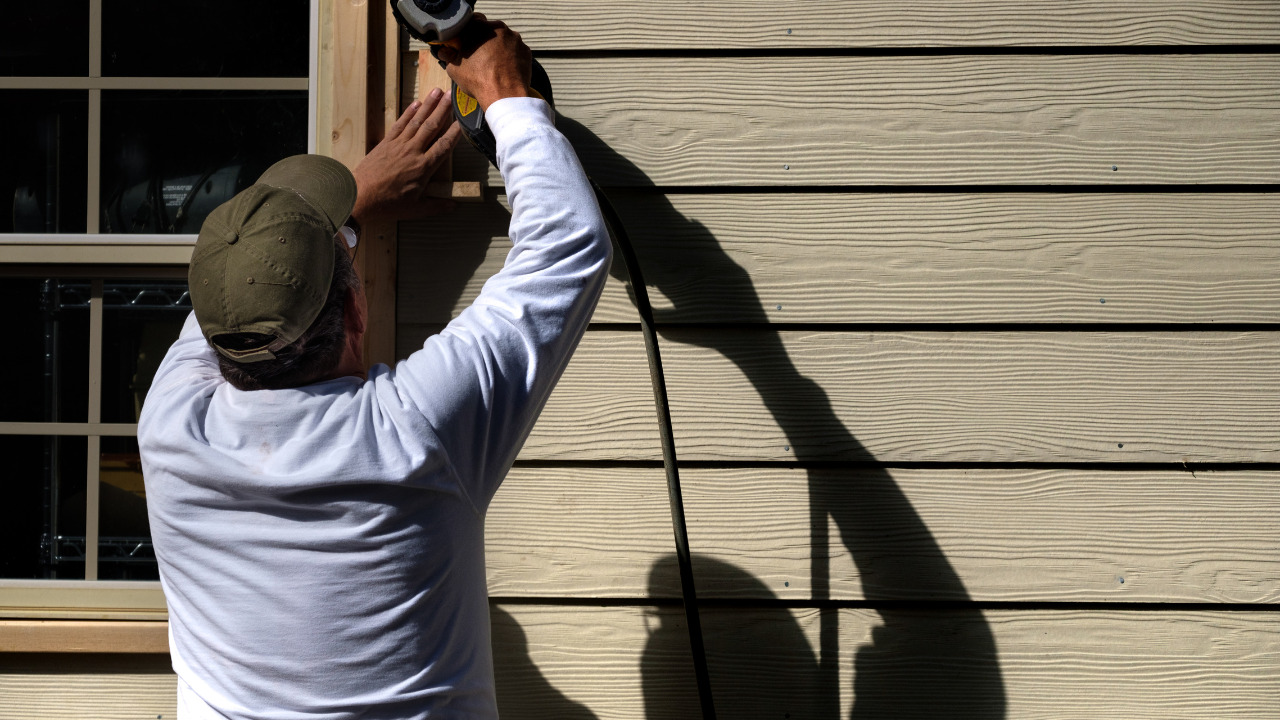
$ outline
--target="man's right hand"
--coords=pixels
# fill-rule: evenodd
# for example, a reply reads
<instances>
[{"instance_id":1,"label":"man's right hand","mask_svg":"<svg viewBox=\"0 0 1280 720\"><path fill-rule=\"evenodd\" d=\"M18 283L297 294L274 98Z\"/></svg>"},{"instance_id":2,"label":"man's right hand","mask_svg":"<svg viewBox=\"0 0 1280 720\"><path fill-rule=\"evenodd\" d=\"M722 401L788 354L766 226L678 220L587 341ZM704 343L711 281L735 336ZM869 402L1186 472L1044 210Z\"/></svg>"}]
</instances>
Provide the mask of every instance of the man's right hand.
<instances>
[{"instance_id":1,"label":"man's right hand","mask_svg":"<svg viewBox=\"0 0 1280 720\"><path fill-rule=\"evenodd\" d=\"M462 90L476 99L483 110L487 111L491 104L502 98L532 96L529 86L532 72L532 54L519 35L500 21L490 21L477 12L471 19L459 38L458 48L447 44L439 49L438 58L446 63L446 72Z\"/></svg>"}]
</instances>

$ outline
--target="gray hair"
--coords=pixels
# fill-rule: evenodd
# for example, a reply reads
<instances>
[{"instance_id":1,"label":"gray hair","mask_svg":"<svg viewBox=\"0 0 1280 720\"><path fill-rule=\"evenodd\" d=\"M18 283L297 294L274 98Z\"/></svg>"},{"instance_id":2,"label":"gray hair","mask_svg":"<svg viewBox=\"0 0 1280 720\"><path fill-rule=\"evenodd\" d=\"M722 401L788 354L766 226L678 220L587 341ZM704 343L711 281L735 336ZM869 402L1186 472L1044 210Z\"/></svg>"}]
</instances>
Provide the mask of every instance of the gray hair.
<instances>
[{"instance_id":1,"label":"gray hair","mask_svg":"<svg viewBox=\"0 0 1280 720\"><path fill-rule=\"evenodd\" d=\"M280 389L298 387L316 381L335 369L341 361L346 341L344 318L347 295L358 288L360 282L341 234L335 237L335 257L333 277L325 304L309 328L293 343L276 352L276 359L250 363L238 363L218 353L219 368L224 378L232 385L241 390ZM264 336L255 333L220 336L219 341L225 346L240 339L248 346L261 345Z\"/></svg>"}]
</instances>

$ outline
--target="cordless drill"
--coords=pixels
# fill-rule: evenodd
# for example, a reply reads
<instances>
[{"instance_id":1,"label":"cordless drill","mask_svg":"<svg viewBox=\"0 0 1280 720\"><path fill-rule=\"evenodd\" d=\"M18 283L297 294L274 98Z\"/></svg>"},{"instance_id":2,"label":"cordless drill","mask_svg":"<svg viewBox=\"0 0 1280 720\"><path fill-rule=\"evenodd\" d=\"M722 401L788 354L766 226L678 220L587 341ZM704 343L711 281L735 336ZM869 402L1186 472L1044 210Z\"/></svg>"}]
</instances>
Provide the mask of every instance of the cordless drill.
<instances>
[{"instance_id":1,"label":"cordless drill","mask_svg":"<svg viewBox=\"0 0 1280 720\"><path fill-rule=\"evenodd\" d=\"M475 0L389 0L395 18L413 37L429 44L433 54L437 56L440 46L454 44L473 13ZM469 142L484 154L496 168L496 139L484 119L484 113L476 100L453 83L451 92L453 112ZM532 63L531 91L554 106L549 76L535 59Z\"/></svg>"}]
</instances>

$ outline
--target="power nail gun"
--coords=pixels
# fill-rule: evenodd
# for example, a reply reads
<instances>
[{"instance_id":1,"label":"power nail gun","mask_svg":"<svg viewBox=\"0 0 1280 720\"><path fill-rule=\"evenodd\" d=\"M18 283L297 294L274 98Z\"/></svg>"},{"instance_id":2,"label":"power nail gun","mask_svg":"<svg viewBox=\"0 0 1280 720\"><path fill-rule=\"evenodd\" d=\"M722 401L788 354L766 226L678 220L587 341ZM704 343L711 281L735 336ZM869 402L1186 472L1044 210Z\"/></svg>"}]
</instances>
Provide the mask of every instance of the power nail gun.
<instances>
[{"instance_id":1,"label":"power nail gun","mask_svg":"<svg viewBox=\"0 0 1280 720\"><path fill-rule=\"evenodd\" d=\"M398 23L414 37L429 44L433 54L438 56L438 47L455 43L473 13L475 0L388 0ZM463 91L454 83L451 91L453 112L469 142L484 154L489 161L496 166L496 140L484 119L484 113L475 99ZM532 64L531 90L554 106L550 81L544 69L535 59Z\"/></svg>"}]
</instances>

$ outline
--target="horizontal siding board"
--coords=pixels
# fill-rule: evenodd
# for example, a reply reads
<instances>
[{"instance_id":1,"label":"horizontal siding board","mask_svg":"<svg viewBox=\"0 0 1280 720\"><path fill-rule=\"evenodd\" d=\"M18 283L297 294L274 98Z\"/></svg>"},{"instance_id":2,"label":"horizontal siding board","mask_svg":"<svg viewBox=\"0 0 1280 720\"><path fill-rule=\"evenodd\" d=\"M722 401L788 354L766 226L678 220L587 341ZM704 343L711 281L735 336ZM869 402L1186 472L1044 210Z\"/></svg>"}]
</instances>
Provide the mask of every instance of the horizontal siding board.
<instances>
[{"instance_id":1,"label":"horizontal siding board","mask_svg":"<svg viewBox=\"0 0 1280 720\"><path fill-rule=\"evenodd\" d=\"M0 654L0 720L31 720L35 718L55 718L59 720L132 720L156 718L172 719L176 717L176 676L172 673L168 655L58 654Z\"/></svg>"},{"instance_id":2,"label":"horizontal siding board","mask_svg":"<svg viewBox=\"0 0 1280 720\"><path fill-rule=\"evenodd\" d=\"M681 473L697 589L700 598L883 601L1280 603L1280 568L1274 554L1280 543L1280 473L1264 472L939 469L870 468L806 470L781 466L757 469L687 469ZM493 597L679 598L679 581L670 566L675 552L663 473L657 468L518 468L512 471L489 512L486 527L489 592Z\"/></svg>"},{"instance_id":3,"label":"horizontal siding board","mask_svg":"<svg viewBox=\"0 0 1280 720\"><path fill-rule=\"evenodd\" d=\"M550 58L543 62L556 88L558 125L573 142L588 172L605 186L873 186L1219 184L1274 184L1280 180L1280 54L1257 54L1119 55L722 58L713 62L686 58ZM500 176L469 150L455 157L455 177L502 185Z\"/></svg>"},{"instance_id":4,"label":"horizontal siding board","mask_svg":"<svg viewBox=\"0 0 1280 720\"><path fill-rule=\"evenodd\" d=\"M1280 373L1274 360L1280 350L1280 335L1272 333L954 333L714 332L667 332L663 350L677 446L683 460L850 460L972 462L1265 462L1280 459L1275 429L1280 426Z\"/></svg>"},{"instance_id":5,"label":"horizontal siding board","mask_svg":"<svg viewBox=\"0 0 1280 720\"><path fill-rule=\"evenodd\" d=\"M1280 457L1274 429L1280 426L1280 335L1267 332L1039 332L901 333L701 330L664 332L661 340L678 453L681 460L723 461L1038 462L1276 462ZM519 457L528 460L655 460L661 458L642 339L637 331L592 331L582 341Z\"/></svg>"},{"instance_id":6,"label":"horizontal siding board","mask_svg":"<svg viewBox=\"0 0 1280 720\"><path fill-rule=\"evenodd\" d=\"M640 259L660 323L1272 323L1280 319L1280 193L1205 194L875 193L663 195L616 193L614 199ZM507 231L509 217L499 198L426 223L407 223L401 228L398 319L407 324L444 324L473 301L487 278L500 269L510 246ZM617 266L593 318L594 322L639 322Z\"/></svg>"},{"instance_id":7,"label":"horizontal siding board","mask_svg":"<svg viewBox=\"0 0 1280 720\"><path fill-rule=\"evenodd\" d=\"M1100 0L1065 3L1051 0L1011 3L1001 0L930 0L908 4L830 0L783 5L767 0L723 0L713 3L682 3L677 0L637 3L601 3L588 0L486 0L483 10L490 17L505 20L537 51L741 49L753 51L804 48L1073 46L1268 43L1280 42L1280 16L1269 0L1227 2L1220 0L1141 0L1119 4ZM413 49L426 46L413 40Z\"/></svg>"},{"instance_id":8,"label":"horizontal siding board","mask_svg":"<svg viewBox=\"0 0 1280 720\"><path fill-rule=\"evenodd\" d=\"M675 551L664 473L658 468L539 468L517 467L510 472L486 515L486 551L489 594L495 597L680 597L679 583L669 578L651 581L651 571L660 558Z\"/></svg>"},{"instance_id":9,"label":"horizontal siding board","mask_svg":"<svg viewBox=\"0 0 1280 720\"><path fill-rule=\"evenodd\" d=\"M1092 470L895 469L805 470L781 467L764 469L686 469L681 476L699 597L867 600L973 600L989 602L1178 602L1280 603L1280 567L1274 553L1280 545L1280 474L1259 472L1112 472Z\"/></svg>"},{"instance_id":10,"label":"horizontal siding board","mask_svg":"<svg viewBox=\"0 0 1280 720\"><path fill-rule=\"evenodd\" d=\"M1081 718L1113 716L1156 720L1213 717L1272 718L1280 681L1273 669L1280 660L1280 636L1269 613L1074 611L918 611L743 609L702 609L717 714L724 717L766 718L843 717ZM517 651L499 654L498 692L526 699L521 705L507 695L503 718L588 717L611 718L698 717L696 697L688 661L686 635L678 611L637 608L567 608L506 605L511 619L495 619L495 645ZM512 675L501 666L514 663L526 667L519 686L503 680ZM830 652L832 663L826 670L819 665L820 649ZM529 673L521 649L539 672Z\"/></svg>"},{"instance_id":11,"label":"horizontal siding board","mask_svg":"<svg viewBox=\"0 0 1280 720\"><path fill-rule=\"evenodd\" d=\"M893 717L1035 718L1094 718L1102 715L1155 720L1208 717L1272 718L1279 689L1280 636L1271 613L1222 611L1138 613L1119 610L825 610L772 608L702 608L708 658L719 713L725 717L883 716L891 707ZM506 719L562 718L607 720L698 716L686 634L679 608L629 607L569 607L499 604L493 608L493 640L500 713ZM18 656L0 657L0 719L175 717L175 682L164 655L125 661L115 656Z\"/></svg>"}]
</instances>

